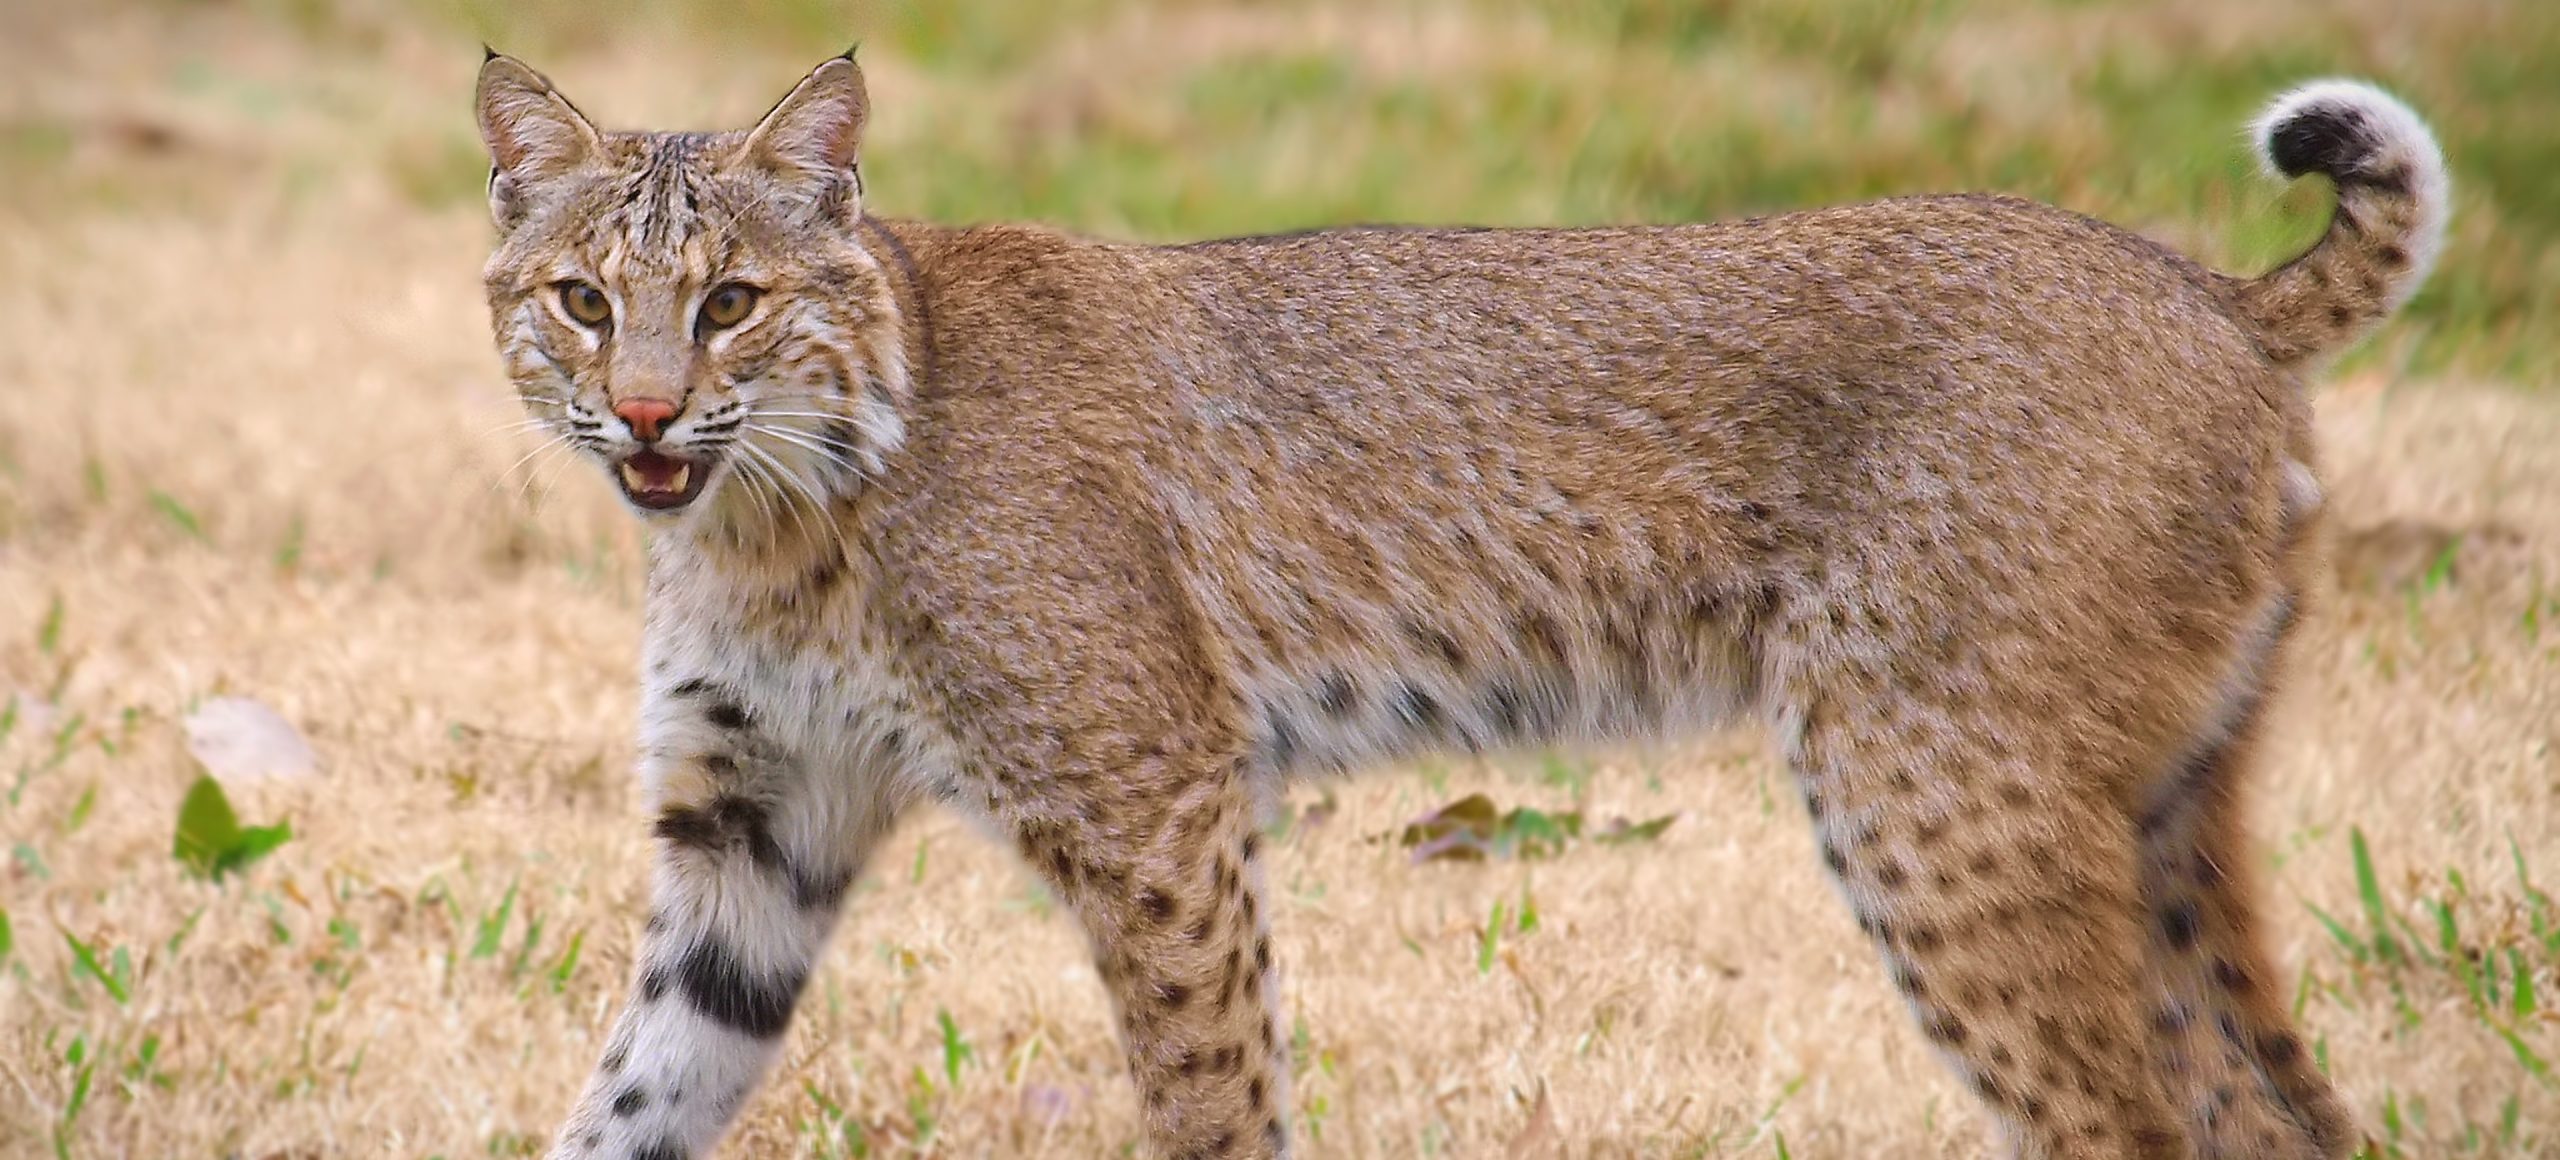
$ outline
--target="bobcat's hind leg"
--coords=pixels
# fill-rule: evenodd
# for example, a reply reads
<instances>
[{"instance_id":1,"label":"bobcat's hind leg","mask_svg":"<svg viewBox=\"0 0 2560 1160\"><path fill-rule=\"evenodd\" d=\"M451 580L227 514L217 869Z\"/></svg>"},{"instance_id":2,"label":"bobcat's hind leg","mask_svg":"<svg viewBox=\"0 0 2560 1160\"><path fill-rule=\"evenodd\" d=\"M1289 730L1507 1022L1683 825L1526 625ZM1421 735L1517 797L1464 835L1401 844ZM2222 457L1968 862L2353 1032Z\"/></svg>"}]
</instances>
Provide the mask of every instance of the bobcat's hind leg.
<instances>
[{"instance_id":1,"label":"bobcat's hind leg","mask_svg":"<svg viewBox=\"0 0 2560 1160\"><path fill-rule=\"evenodd\" d=\"M2071 730L2056 727L2025 692L1982 674L1977 687L1924 679L1893 689L1851 676L1837 689L1795 689L1785 709L1801 719L1793 758L1814 820L1822 854L1930 1041L1943 1052L2020 1160L2183 1160L2191 1154L2166 1087L2150 1068L2138 867L2131 819L2098 788L2110 782L2109 755L2080 751Z\"/></svg>"},{"instance_id":2,"label":"bobcat's hind leg","mask_svg":"<svg viewBox=\"0 0 2560 1160\"><path fill-rule=\"evenodd\" d=\"M2248 870L2253 860L2242 819L2241 790L2262 731L2264 687L2293 616L2290 600L2277 602L2247 664L2216 724L2150 792L2139 822L2145 893L2151 912L2148 971L2159 1006L2154 1022L2160 1068L2170 1080L2202 1159L2332 1160L2348 1155L2354 1143L2354 1126L2292 1024L2274 969L2256 934Z\"/></svg>"}]
</instances>

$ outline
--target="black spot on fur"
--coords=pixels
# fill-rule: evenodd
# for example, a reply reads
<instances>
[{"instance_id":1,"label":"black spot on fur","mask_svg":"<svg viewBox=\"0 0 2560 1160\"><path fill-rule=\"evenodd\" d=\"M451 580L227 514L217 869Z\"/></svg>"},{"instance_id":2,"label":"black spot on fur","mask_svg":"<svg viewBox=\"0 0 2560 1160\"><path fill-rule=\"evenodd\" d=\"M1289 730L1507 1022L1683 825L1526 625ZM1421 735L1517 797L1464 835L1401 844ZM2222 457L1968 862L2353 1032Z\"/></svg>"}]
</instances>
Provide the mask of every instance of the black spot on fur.
<instances>
[{"instance_id":1,"label":"black spot on fur","mask_svg":"<svg viewBox=\"0 0 2560 1160\"><path fill-rule=\"evenodd\" d=\"M2199 917L2197 909L2192 902L2182 900L2165 908L2159 916L2160 928L2171 949L2181 952L2191 948L2196 940Z\"/></svg>"},{"instance_id":2,"label":"black spot on fur","mask_svg":"<svg viewBox=\"0 0 2560 1160\"><path fill-rule=\"evenodd\" d=\"M1400 717L1410 725L1419 728L1430 728L1439 724L1444 716L1442 706L1432 695L1409 682L1399 683L1396 691L1395 708Z\"/></svg>"},{"instance_id":3,"label":"black spot on fur","mask_svg":"<svg viewBox=\"0 0 2560 1160\"><path fill-rule=\"evenodd\" d=\"M691 697L700 695L710 690L712 686L710 681L701 677L693 677L678 683L671 691L675 697Z\"/></svg>"},{"instance_id":4,"label":"black spot on fur","mask_svg":"<svg viewBox=\"0 0 2560 1160\"><path fill-rule=\"evenodd\" d=\"M1348 674L1336 672L1327 675L1318 682L1316 693L1318 707L1328 714L1339 716L1348 712L1353 706L1356 696L1356 689Z\"/></svg>"},{"instance_id":5,"label":"black spot on fur","mask_svg":"<svg viewBox=\"0 0 2560 1160\"><path fill-rule=\"evenodd\" d=\"M636 1114L647 1105L647 1095L639 1088L636 1086L626 1089L615 1098L611 1106L612 1114L619 1118L627 1118Z\"/></svg>"},{"instance_id":6,"label":"black spot on fur","mask_svg":"<svg viewBox=\"0 0 2560 1160\"><path fill-rule=\"evenodd\" d=\"M664 969L653 969L643 974L640 982L639 991L641 1002L652 1003L663 997L669 985L668 977Z\"/></svg>"},{"instance_id":7,"label":"black spot on fur","mask_svg":"<svg viewBox=\"0 0 2560 1160\"><path fill-rule=\"evenodd\" d=\"M846 562L840 553L828 553L820 558L812 567L803 584L804 591L822 593L831 588L844 576L847 570Z\"/></svg>"},{"instance_id":8,"label":"black spot on fur","mask_svg":"<svg viewBox=\"0 0 2560 1160\"><path fill-rule=\"evenodd\" d=\"M1115 893L1128 889L1130 871L1126 866L1086 860L1079 867L1078 872L1082 880L1091 887Z\"/></svg>"},{"instance_id":9,"label":"black spot on fur","mask_svg":"<svg viewBox=\"0 0 2560 1160\"><path fill-rule=\"evenodd\" d=\"M618 1074L627 1064L628 1053L626 1049L616 1048L605 1055L600 1063L600 1070L607 1074Z\"/></svg>"},{"instance_id":10,"label":"black spot on fur","mask_svg":"<svg viewBox=\"0 0 2560 1160\"><path fill-rule=\"evenodd\" d=\"M721 942L707 941L693 947L675 966L677 984L694 1008L712 1021L758 1039L771 1039L785 1031L804 977L796 972L777 979L750 973Z\"/></svg>"},{"instance_id":11,"label":"black spot on fur","mask_svg":"<svg viewBox=\"0 0 2560 1160\"><path fill-rule=\"evenodd\" d=\"M710 706L706 713L707 719L715 726L732 731L745 729L750 723L749 715L743 706L733 701L721 701Z\"/></svg>"},{"instance_id":12,"label":"black spot on fur","mask_svg":"<svg viewBox=\"0 0 2560 1160\"><path fill-rule=\"evenodd\" d=\"M1506 739L1519 738L1526 726L1526 707L1521 690L1508 682L1496 682L1486 695L1486 712L1498 736Z\"/></svg>"},{"instance_id":13,"label":"black spot on fur","mask_svg":"<svg viewBox=\"0 0 2560 1160\"><path fill-rule=\"evenodd\" d=\"M1544 612L1528 611L1518 615L1517 634L1533 648L1542 664L1551 667L1564 667L1570 660L1569 642L1562 626ZM1551 583L1557 580L1550 576Z\"/></svg>"},{"instance_id":14,"label":"black spot on fur","mask_svg":"<svg viewBox=\"0 0 2560 1160\"><path fill-rule=\"evenodd\" d=\"M815 870L793 864L771 832L768 809L762 802L736 794L721 794L704 806L676 804L664 809L652 829L659 839L712 856L742 848L757 866L787 881L795 901L804 908L832 908L850 885L850 877L837 871Z\"/></svg>"},{"instance_id":15,"label":"black spot on fur","mask_svg":"<svg viewBox=\"0 0 2560 1160\"><path fill-rule=\"evenodd\" d=\"M663 1139L634 1151L631 1160L690 1160L689 1153L679 1144L673 1140Z\"/></svg>"},{"instance_id":16,"label":"black spot on fur","mask_svg":"<svg viewBox=\"0 0 2560 1160\"><path fill-rule=\"evenodd\" d=\"M733 794L720 794L705 806L678 804L664 808L653 828L659 839L714 855L735 846L744 848L758 865L774 871L788 871L785 856L770 830L768 808L760 801Z\"/></svg>"},{"instance_id":17,"label":"black spot on fur","mask_svg":"<svg viewBox=\"0 0 2560 1160\"><path fill-rule=\"evenodd\" d=\"M1267 728L1271 738L1271 762L1276 769L1286 770L1294 767L1301 743L1296 727L1288 717L1275 708L1266 712Z\"/></svg>"},{"instance_id":18,"label":"black spot on fur","mask_svg":"<svg viewBox=\"0 0 2560 1160\"><path fill-rule=\"evenodd\" d=\"M1452 669L1463 669L1465 665L1465 653L1455 638L1445 631L1435 627L1417 622L1408 622L1405 627L1407 633L1421 649L1436 655Z\"/></svg>"},{"instance_id":19,"label":"black spot on fur","mask_svg":"<svg viewBox=\"0 0 2560 1160\"><path fill-rule=\"evenodd\" d=\"M1169 896L1151 887L1140 890L1137 895L1138 905L1148 916L1151 921L1160 925L1172 922L1177 912L1175 901Z\"/></svg>"}]
</instances>

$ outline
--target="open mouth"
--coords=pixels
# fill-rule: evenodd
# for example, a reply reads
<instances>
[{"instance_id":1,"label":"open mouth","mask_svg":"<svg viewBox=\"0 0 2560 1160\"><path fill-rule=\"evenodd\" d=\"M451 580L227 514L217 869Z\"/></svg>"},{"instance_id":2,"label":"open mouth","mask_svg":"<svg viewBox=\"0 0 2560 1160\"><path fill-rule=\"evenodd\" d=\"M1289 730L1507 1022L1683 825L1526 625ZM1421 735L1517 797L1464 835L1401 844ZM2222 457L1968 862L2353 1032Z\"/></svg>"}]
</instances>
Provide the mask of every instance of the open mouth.
<instances>
[{"instance_id":1,"label":"open mouth","mask_svg":"<svg viewBox=\"0 0 2560 1160\"><path fill-rule=\"evenodd\" d=\"M662 511L681 508L698 497L710 473L709 465L686 458L643 449L617 463L616 476L627 498L643 508Z\"/></svg>"}]
</instances>

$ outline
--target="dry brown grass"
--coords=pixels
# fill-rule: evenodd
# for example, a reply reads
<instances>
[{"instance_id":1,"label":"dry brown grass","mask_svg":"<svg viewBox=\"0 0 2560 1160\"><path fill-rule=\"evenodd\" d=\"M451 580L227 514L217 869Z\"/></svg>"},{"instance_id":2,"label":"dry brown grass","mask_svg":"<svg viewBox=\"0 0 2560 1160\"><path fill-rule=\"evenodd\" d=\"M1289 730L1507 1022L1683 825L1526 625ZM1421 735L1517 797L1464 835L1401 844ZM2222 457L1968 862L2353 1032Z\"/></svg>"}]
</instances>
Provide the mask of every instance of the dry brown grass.
<instances>
[{"instance_id":1,"label":"dry brown grass","mask_svg":"<svg viewBox=\"0 0 2560 1160\"><path fill-rule=\"evenodd\" d=\"M310 51L255 11L15 8L0 19L1 97L74 129L44 169L0 170L0 691L17 706L0 758L0 895L16 944L0 964L0 1156L476 1156L523 1151L564 1108L593 1056L637 934L645 844L626 779L637 623L634 532L586 469L503 476L519 449L484 336L475 280L485 227L468 206L419 209L401 175L449 139L472 62L450 36L395 27L360 57ZM1382 835L1419 810L1476 789L1507 803L1565 806L1575 794L1526 762L1398 772L1332 787L1339 809L1277 842L1278 937L1299 1038L1298 1127L1310 1155L1773 1156L1975 1156L1974 1113L1916 1036L1812 858L1801 807L1751 738L1598 760L1580 793L1595 814L1682 815L1653 845L1578 848L1549 862L1411 866ZM2426 898L2449 902L2465 949L2526 965L2542 995L2560 995L2560 953L2536 937L2512 856L2560 881L2560 403L2546 389L2363 377L2323 393L2339 581L2312 621L2257 815L2280 954L2304 973L2304 1017L2367 1126L2414 1156L2560 1153L2560 1097L2495 1029L2547 1060L2560 1054L2551 1014L2481 1016L2452 965L2360 963L2308 908L2365 930L2347 833L2367 836L2388 909L2434 945ZM941 818L926 818L883 855L732 1155L820 1153L856 1122L876 1155L1102 1155L1131 1147L1136 1114L1080 942L1005 852ZM257 696L303 727L324 761L315 781L235 791L251 821L289 817L299 836L240 880L196 881L168 853L176 803L195 774L177 721L201 698ZM719 109L746 107L790 67L726 68L666 36L587 50L582 67L623 111L700 117L712 97L668 87L663 76L720 78ZM76 970L65 934L131 962L126 1000ZM1541 920L1478 966L1487 913L1529 899ZM495 953L475 957L481 923L514 890ZM1339 22L1315 26L1327 43L1374 44ZM948 1069L942 1013L972 1053ZM550 974L574 936L581 952L556 989Z\"/></svg>"}]
</instances>

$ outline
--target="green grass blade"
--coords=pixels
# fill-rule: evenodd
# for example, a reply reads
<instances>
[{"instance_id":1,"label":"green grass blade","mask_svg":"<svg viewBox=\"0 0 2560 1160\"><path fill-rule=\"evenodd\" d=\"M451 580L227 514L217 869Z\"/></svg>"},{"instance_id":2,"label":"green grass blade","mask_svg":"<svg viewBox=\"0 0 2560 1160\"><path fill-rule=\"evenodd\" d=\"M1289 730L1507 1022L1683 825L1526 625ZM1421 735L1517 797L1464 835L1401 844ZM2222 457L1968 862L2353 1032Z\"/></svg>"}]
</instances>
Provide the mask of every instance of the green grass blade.
<instances>
[{"instance_id":1,"label":"green grass blade","mask_svg":"<svg viewBox=\"0 0 2560 1160\"><path fill-rule=\"evenodd\" d=\"M2392 932L2393 922L2381 891L2366 839L2359 827L2350 827L2350 843L2359 895L2372 936L2371 942L2376 960L2388 964L2407 963L2407 956Z\"/></svg>"},{"instance_id":2,"label":"green grass blade","mask_svg":"<svg viewBox=\"0 0 2560 1160\"><path fill-rule=\"evenodd\" d=\"M66 929L62 934L74 957L74 976L86 975L98 982L118 1005L124 1005L129 1000L129 992L125 983L101 964L91 946Z\"/></svg>"}]
</instances>

